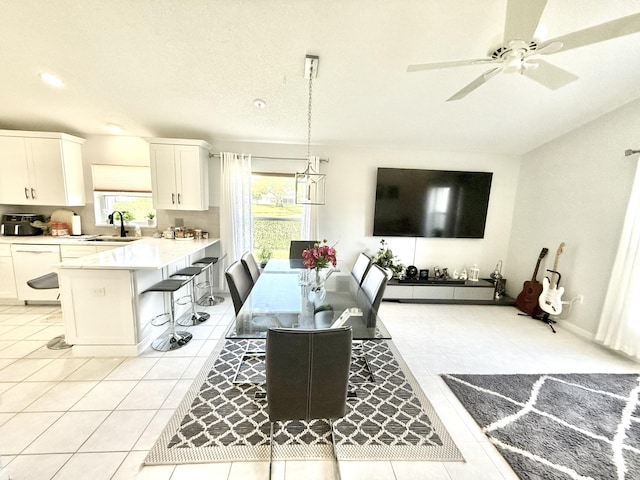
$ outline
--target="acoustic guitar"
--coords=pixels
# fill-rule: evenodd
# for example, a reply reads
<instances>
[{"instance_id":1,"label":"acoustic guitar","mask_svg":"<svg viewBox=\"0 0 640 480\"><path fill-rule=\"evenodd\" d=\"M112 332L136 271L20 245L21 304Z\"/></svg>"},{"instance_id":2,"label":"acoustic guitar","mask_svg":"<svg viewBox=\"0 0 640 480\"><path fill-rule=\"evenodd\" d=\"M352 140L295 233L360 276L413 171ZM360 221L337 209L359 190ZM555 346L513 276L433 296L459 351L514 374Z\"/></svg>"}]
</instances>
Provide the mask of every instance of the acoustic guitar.
<instances>
[{"instance_id":1,"label":"acoustic guitar","mask_svg":"<svg viewBox=\"0 0 640 480\"><path fill-rule=\"evenodd\" d=\"M562 303L561 298L564 291L564 287L559 287L559 279L560 275L557 270L558 261L560 256L563 252L565 245L563 241L558 248L555 259L553 269L549 271L551 274L551 280L548 276L543 279L543 290L539 298L539 304L541 309L545 312L551 315L559 315L562 311Z\"/></svg>"},{"instance_id":2,"label":"acoustic guitar","mask_svg":"<svg viewBox=\"0 0 640 480\"><path fill-rule=\"evenodd\" d=\"M545 257L548 252L548 248L542 248L540 253L531 279L524 282L522 290L516 299L515 306L520 310L528 315L535 316L542 313L538 304L539 298L543 290L543 286L537 279L538 270L542 259Z\"/></svg>"}]
</instances>

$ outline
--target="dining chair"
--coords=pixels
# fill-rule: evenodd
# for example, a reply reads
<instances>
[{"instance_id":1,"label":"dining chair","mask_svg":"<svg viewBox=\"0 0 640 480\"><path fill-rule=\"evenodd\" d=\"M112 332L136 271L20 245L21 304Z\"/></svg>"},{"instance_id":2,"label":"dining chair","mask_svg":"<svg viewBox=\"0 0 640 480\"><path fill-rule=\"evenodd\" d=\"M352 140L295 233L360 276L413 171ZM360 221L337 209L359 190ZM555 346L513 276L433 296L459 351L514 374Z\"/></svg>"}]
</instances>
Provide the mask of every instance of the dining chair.
<instances>
[{"instance_id":1,"label":"dining chair","mask_svg":"<svg viewBox=\"0 0 640 480\"><path fill-rule=\"evenodd\" d=\"M290 244L289 259L296 260L302 260L302 253L304 250L313 248L315 244L320 243L316 240L291 240Z\"/></svg>"},{"instance_id":2,"label":"dining chair","mask_svg":"<svg viewBox=\"0 0 640 480\"><path fill-rule=\"evenodd\" d=\"M362 251L358 256L351 271L351 273L356 280L360 286L366 274L370 267L372 261L370 257L364 253Z\"/></svg>"},{"instance_id":3,"label":"dining chair","mask_svg":"<svg viewBox=\"0 0 640 480\"><path fill-rule=\"evenodd\" d=\"M386 271L376 264L371 264L363 279L360 287L362 292L370 303L372 314L376 314L384 294L387 282L389 279Z\"/></svg>"},{"instance_id":4,"label":"dining chair","mask_svg":"<svg viewBox=\"0 0 640 480\"><path fill-rule=\"evenodd\" d=\"M266 377L267 411L270 423L270 462L269 479L273 458L274 426L277 421L298 420L328 419L331 430L331 439L335 470L338 478L341 477L335 449L335 442L333 432L333 420L345 416L351 358L352 338L351 326L341 328L310 330L271 328L267 331L266 344L266 362L265 369Z\"/></svg>"},{"instance_id":5,"label":"dining chair","mask_svg":"<svg viewBox=\"0 0 640 480\"><path fill-rule=\"evenodd\" d=\"M249 251L242 254L241 261L244 267L247 271L251 278L254 285L257 281L260 275L260 271L257 263L252 253Z\"/></svg>"},{"instance_id":6,"label":"dining chair","mask_svg":"<svg viewBox=\"0 0 640 480\"><path fill-rule=\"evenodd\" d=\"M246 299L249 295L253 286L253 282L249 273L241 261L236 261L228 267L224 274L227 281L234 306L235 314L237 315Z\"/></svg>"}]
</instances>

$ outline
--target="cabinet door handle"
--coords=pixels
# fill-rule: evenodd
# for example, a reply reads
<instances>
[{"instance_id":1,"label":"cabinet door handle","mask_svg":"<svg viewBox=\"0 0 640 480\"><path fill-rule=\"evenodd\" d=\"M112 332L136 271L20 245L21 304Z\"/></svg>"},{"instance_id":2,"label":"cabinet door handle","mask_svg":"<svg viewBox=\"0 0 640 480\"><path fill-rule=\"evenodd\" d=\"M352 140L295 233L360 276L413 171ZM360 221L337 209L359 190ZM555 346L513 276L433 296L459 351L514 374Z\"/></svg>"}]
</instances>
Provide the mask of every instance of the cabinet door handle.
<instances>
[{"instance_id":1,"label":"cabinet door handle","mask_svg":"<svg viewBox=\"0 0 640 480\"><path fill-rule=\"evenodd\" d=\"M172 204L175 204L175 195L176 194L172 193Z\"/></svg>"},{"instance_id":2,"label":"cabinet door handle","mask_svg":"<svg viewBox=\"0 0 640 480\"><path fill-rule=\"evenodd\" d=\"M31 193L32 199L35 199L36 197L35 193L35 189L33 188L31 188Z\"/></svg>"},{"instance_id":3,"label":"cabinet door handle","mask_svg":"<svg viewBox=\"0 0 640 480\"><path fill-rule=\"evenodd\" d=\"M179 193L177 194L178 204L182 203L181 202L181 194Z\"/></svg>"},{"instance_id":4,"label":"cabinet door handle","mask_svg":"<svg viewBox=\"0 0 640 480\"><path fill-rule=\"evenodd\" d=\"M24 188L25 198L28 199L29 199L29 191L27 187Z\"/></svg>"}]
</instances>

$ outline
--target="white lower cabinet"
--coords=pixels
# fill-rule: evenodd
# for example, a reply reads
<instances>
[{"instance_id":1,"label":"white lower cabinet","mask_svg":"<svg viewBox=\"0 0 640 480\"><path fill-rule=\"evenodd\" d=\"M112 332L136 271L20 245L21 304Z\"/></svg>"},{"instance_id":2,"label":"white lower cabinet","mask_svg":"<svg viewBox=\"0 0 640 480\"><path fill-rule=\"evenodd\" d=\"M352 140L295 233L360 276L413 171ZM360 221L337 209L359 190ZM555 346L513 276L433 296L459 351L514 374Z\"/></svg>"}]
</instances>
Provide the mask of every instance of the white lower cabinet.
<instances>
[{"instance_id":1,"label":"white lower cabinet","mask_svg":"<svg viewBox=\"0 0 640 480\"><path fill-rule=\"evenodd\" d=\"M387 300L412 301L433 301L441 303L453 303L465 301L473 302L474 301L486 302L494 300L494 284L484 280L480 280L477 282L466 282L465 284L447 285L439 284L441 285L397 284L390 283L386 287L383 298Z\"/></svg>"},{"instance_id":2,"label":"white lower cabinet","mask_svg":"<svg viewBox=\"0 0 640 480\"><path fill-rule=\"evenodd\" d=\"M94 245L60 245L60 252L62 260L63 261L81 257L97 253L97 247Z\"/></svg>"},{"instance_id":3,"label":"white lower cabinet","mask_svg":"<svg viewBox=\"0 0 640 480\"><path fill-rule=\"evenodd\" d=\"M11 249L18 299L22 301L57 301L59 292L59 289L34 289L27 285L27 281L46 274L57 271L57 269L54 265L60 262L60 249L58 245L11 244Z\"/></svg>"},{"instance_id":4,"label":"white lower cabinet","mask_svg":"<svg viewBox=\"0 0 640 480\"><path fill-rule=\"evenodd\" d=\"M120 247L120 245L90 245L26 244L14 243L12 244L0 244L0 299L11 299L25 302L32 301L54 302L59 301L59 289L34 289L27 285L27 281L49 273L59 271L55 265L62 261L74 259Z\"/></svg>"},{"instance_id":5,"label":"white lower cabinet","mask_svg":"<svg viewBox=\"0 0 640 480\"><path fill-rule=\"evenodd\" d=\"M132 315L132 303L136 299L130 270L103 270L99 272L85 269L61 269L60 271L64 302L63 307L66 341L73 344L91 345L95 346L106 345L124 345L135 351L137 340L136 320ZM127 354L123 351L113 351L114 355ZM74 315L68 314L73 311Z\"/></svg>"},{"instance_id":6,"label":"white lower cabinet","mask_svg":"<svg viewBox=\"0 0 640 480\"><path fill-rule=\"evenodd\" d=\"M104 251L112 250L118 246L99 245L60 245L60 252L62 261L79 258Z\"/></svg>"},{"instance_id":7,"label":"white lower cabinet","mask_svg":"<svg viewBox=\"0 0 640 480\"><path fill-rule=\"evenodd\" d=\"M0 245L0 298L5 299L13 299L17 298L17 291L10 245Z\"/></svg>"},{"instance_id":8,"label":"white lower cabinet","mask_svg":"<svg viewBox=\"0 0 640 480\"><path fill-rule=\"evenodd\" d=\"M61 268L59 272L61 286L62 308L66 342L74 344L73 356L136 356L141 354L149 345L167 326L156 327L151 324L151 320L157 315L168 311L163 294L154 292L142 294L148 287L163 279L163 269L141 270L94 269L86 268Z\"/></svg>"}]
</instances>

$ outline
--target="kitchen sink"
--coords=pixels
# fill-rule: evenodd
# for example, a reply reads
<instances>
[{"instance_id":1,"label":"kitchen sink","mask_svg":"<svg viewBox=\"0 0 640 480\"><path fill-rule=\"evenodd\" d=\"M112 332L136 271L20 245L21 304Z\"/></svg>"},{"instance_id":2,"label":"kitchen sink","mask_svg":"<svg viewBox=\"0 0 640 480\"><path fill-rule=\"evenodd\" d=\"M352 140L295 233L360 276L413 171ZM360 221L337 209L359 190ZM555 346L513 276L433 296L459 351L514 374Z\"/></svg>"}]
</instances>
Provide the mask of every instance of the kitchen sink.
<instances>
[{"instance_id":1,"label":"kitchen sink","mask_svg":"<svg viewBox=\"0 0 640 480\"><path fill-rule=\"evenodd\" d=\"M105 236L99 236L89 239L85 240L88 242L124 242L126 243L136 241L141 239L137 237L127 237Z\"/></svg>"}]
</instances>

